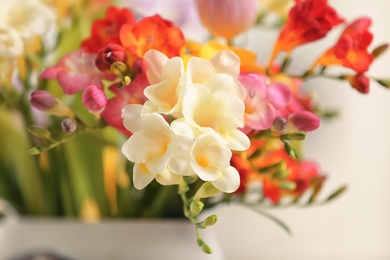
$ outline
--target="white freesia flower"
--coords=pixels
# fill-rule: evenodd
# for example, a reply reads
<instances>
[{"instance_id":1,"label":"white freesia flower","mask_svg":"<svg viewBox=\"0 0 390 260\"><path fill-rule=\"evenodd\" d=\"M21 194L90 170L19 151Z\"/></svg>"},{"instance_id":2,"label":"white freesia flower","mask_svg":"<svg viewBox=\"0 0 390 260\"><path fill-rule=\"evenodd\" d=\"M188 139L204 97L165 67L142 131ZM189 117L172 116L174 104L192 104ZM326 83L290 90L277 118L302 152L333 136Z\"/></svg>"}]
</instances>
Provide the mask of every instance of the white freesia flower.
<instances>
[{"instance_id":1,"label":"white freesia flower","mask_svg":"<svg viewBox=\"0 0 390 260\"><path fill-rule=\"evenodd\" d=\"M171 157L172 150L171 145L172 133L168 124L160 114L154 113L139 117L139 107L130 105L124 108L123 111L122 116L124 116L125 126L130 126L132 121L135 123L135 127L130 129L135 131L131 137L126 141L122 147L122 152L127 158L129 160L135 163L134 168L134 186L138 189L142 189L145 187L155 178L162 184L166 185L171 184L177 184L179 181L179 177L172 176L172 173L166 168Z\"/></svg>"},{"instance_id":2,"label":"white freesia flower","mask_svg":"<svg viewBox=\"0 0 390 260\"><path fill-rule=\"evenodd\" d=\"M246 134L245 134L236 128L241 127L244 125L243 116L245 110L245 106L242 100L233 94L227 92L221 91L216 87L217 91L213 92L204 85L194 85L189 86L183 100L183 113L185 120L196 128L201 132L208 131L210 128L214 130L224 138L229 149L236 150L245 150L250 146L250 141ZM218 84L216 81L214 84Z\"/></svg>"},{"instance_id":3,"label":"white freesia flower","mask_svg":"<svg viewBox=\"0 0 390 260\"><path fill-rule=\"evenodd\" d=\"M13 29L3 24L0 24L0 58L11 59L19 57L23 52L24 47L23 42L21 38L17 32Z\"/></svg>"},{"instance_id":4,"label":"white freesia flower","mask_svg":"<svg viewBox=\"0 0 390 260\"><path fill-rule=\"evenodd\" d=\"M232 51L228 50L221 51L210 60L194 57L189 59L187 67L188 81L192 83L204 84L212 79L215 81L219 79L219 84L205 84L209 87L216 87L223 88L223 90L231 93L244 100L246 95L246 91L244 87L237 79L240 72L240 60L238 56ZM215 89L212 91L216 91Z\"/></svg>"},{"instance_id":5,"label":"white freesia flower","mask_svg":"<svg viewBox=\"0 0 390 260\"><path fill-rule=\"evenodd\" d=\"M231 93L244 101L246 90L237 79L240 71L240 59L235 53L229 50L223 50L210 60L195 57L191 57L188 62L186 72L184 69L183 59L176 57L169 59L163 54L156 50L150 50L143 56L148 66L147 78L152 85L145 89L145 96L151 101L147 103L148 108L153 108L157 112L171 115L177 118L182 116L183 99L189 85L194 84L203 84L208 83L208 87L213 88L212 91L221 90ZM217 83L212 85L210 81Z\"/></svg>"},{"instance_id":6,"label":"white freesia flower","mask_svg":"<svg viewBox=\"0 0 390 260\"><path fill-rule=\"evenodd\" d=\"M181 77L184 71L184 67L183 60L179 57L175 57L171 59L167 60L164 66L161 68L153 63L152 55L148 54L145 59L148 65L148 68L152 67L152 71L148 75L148 79L152 81L156 81L156 79L160 78L160 81L158 83L148 86L144 91L145 96L156 106L157 112L172 115L176 117L180 117L181 115L179 100L180 88L183 87L180 83ZM152 51L160 56L156 50ZM159 70L162 70L160 75Z\"/></svg>"},{"instance_id":7,"label":"white freesia flower","mask_svg":"<svg viewBox=\"0 0 390 260\"><path fill-rule=\"evenodd\" d=\"M223 140L217 135L210 133L200 135L195 141L191 151L191 159L190 163L193 170L199 177L201 179L205 181L210 181L215 187L224 192L230 193L236 191L240 183L239 173L234 167L230 166L230 161L232 154L231 150L226 147Z\"/></svg>"},{"instance_id":8,"label":"white freesia flower","mask_svg":"<svg viewBox=\"0 0 390 260\"><path fill-rule=\"evenodd\" d=\"M12 1L1 1L0 6L0 21L5 24L17 31L22 39L27 40L36 35L42 35L48 31L50 27L54 24L55 18L54 11L40 1L38 0L14 0Z\"/></svg>"},{"instance_id":9,"label":"white freesia flower","mask_svg":"<svg viewBox=\"0 0 390 260\"><path fill-rule=\"evenodd\" d=\"M238 188L240 181L238 171L230 165L232 150L245 151L250 145L249 137L238 129L244 126L245 99L246 91L243 85L237 80L240 70L240 59L233 51L222 51L210 60L195 57L191 57L186 65L180 57L168 58L158 50L149 50L144 57L148 67L147 78L152 85L145 88L144 92L148 100L144 105L129 105L123 108L122 113L124 120L124 126L133 134L123 146L122 151L129 160L135 163L134 170L134 184L136 188L141 189L150 183L154 178L163 185L178 183L183 176L197 175L203 181L210 182L218 189L224 192L233 192ZM173 120L169 125L160 114L173 116Z\"/></svg>"}]
</instances>

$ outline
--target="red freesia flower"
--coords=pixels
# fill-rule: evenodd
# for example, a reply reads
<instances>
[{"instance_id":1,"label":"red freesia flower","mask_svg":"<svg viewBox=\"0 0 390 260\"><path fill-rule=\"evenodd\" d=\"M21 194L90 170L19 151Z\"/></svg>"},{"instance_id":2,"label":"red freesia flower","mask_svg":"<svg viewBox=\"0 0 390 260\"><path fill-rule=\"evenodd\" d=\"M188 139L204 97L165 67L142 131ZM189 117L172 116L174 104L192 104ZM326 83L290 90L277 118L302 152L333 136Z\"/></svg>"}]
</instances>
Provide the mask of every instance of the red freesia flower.
<instances>
[{"instance_id":1,"label":"red freesia flower","mask_svg":"<svg viewBox=\"0 0 390 260\"><path fill-rule=\"evenodd\" d=\"M366 50L373 38L373 34L368 30L371 24L371 18L364 17L356 20L346 27L336 44L325 52L317 61L313 66L313 68L318 65L326 66L333 65L340 65L355 70L358 74L367 71L374 58L374 56Z\"/></svg>"},{"instance_id":2,"label":"red freesia flower","mask_svg":"<svg viewBox=\"0 0 390 260\"><path fill-rule=\"evenodd\" d=\"M274 48L271 60L271 64L280 51L286 51L288 52L300 45L317 40L324 37L334 26L343 22L344 20L338 16L337 12L333 8L329 6L327 0L296 0L296 4L290 11L288 19L281 31Z\"/></svg>"},{"instance_id":3,"label":"red freesia flower","mask_svg":"<svg viewBox=\"0 0 390 260\"><path fill-rule=\"evenodd\" d=\"M181 31L170 22L161 18L158 14L153 16L147 17L141 20L137 24L130 23L123 25L120 30L120 40L122 45L134 56L134 60L142 58L147 51L151 49L155 49L163 53L169 57L179 56L181 50L185 45L184 37Z\"/></svg>"},{"instance_id":4,"label":"red freesia flower","mask_svg":"<svg viewBox=\"0 0 390 260\"><path fill-rule=\"evenodd\" d=\"M370 80L367 76L362 73L359 73L355 75L349 75L348 74L347 79L352 87L361 93L366 94L369 92L370 88Z\"/></svg>"},{"instance_id":5,"label":"red freesia flower","mask_svg":"<svg viewBox=\"0 0 390 260\"><path fill-rule=\"evenodd\" d=\"M277 204L282 197L289 196L295 198L299 197L301 195L310 188L317 185L321 185L325 178L325 177L319 174L318 164L310 161L302 161L297 159L293 159L286 154L283 150L279 150L283 152L284 156L282 160L286 162L286 168L289 169L289 174L285 180L296 185L292 190L284 188L282 184L282 180L278 178L274 178L273 176L265 175L262 180L263 182L263 187L264 195L274 203Z\"/></svg>"},{"instance_id":6,"label":"red freesia flower","mask_svg":"<svg viewBox=\"0 0 390 260\"><path fill-rule=\"evenodd\" d=\"M149 85L149 83L145 75L146 74L138 74L132 81L129 85L118 88L118 84L114 84L109 88L116 96L108 100L106 107L102 113L102 116L107 123L109 125L117 129L129 137L131 134L123 125L123 118L121 118L121 111L124 106L128 104L142 104L147 100L143 93L145 87Z\"/></svg>"},{"instance_id":7,"label":"red freesia flower","mask_svg":"<svg viewBox=\"0 0 390 260\"><path fill-rule=\"evenodd\" d=\"M291 197L296 198L309 189L322 184L325 177L319 174L318 166L314 162L292 159L285 151L281 142L268 142L264 139L252 140L250 148L246 151L242 153L232 155L231 164L239 171L241 183L239 188L235 193L245 193L248 183L255 181L261 181L264 195L267 198L273 203L277 204L283 197ZM293 189L288 189L283 183L287 182L294 185ZM280 173L285 171L285 177L279 177Z\"/></svg>"},{"instance_id":8,"label":"red freesia flower","mask_svg":"<svg viewBox=\"0 0 390 260\"><path fill-rule=\"evenodd\" d=\"M125 63L127 60L127 55L124 48L121 45L110 43L101 48L97 54L95 61L96 66L102 71L110 70L111 64L117 61Z\"/></svg>"},{"instance_id":9,"label":"red freesia flower","mask_svg":"<svg viewBox=\"0 0 390 260\"><path fill-rule=\"evenodd\" d=\"M96 53L108 43L120 44L119 33L120 28L124 24L133 24L136 22L134 17L132 13L129 9L125 8L121 8L114 6L110 6L107 10L104 18L98 19L93 22L91 29L91 33L90 37L86 39L82 42L81 47L87 51Z\"/></svg>"}]
</instances>

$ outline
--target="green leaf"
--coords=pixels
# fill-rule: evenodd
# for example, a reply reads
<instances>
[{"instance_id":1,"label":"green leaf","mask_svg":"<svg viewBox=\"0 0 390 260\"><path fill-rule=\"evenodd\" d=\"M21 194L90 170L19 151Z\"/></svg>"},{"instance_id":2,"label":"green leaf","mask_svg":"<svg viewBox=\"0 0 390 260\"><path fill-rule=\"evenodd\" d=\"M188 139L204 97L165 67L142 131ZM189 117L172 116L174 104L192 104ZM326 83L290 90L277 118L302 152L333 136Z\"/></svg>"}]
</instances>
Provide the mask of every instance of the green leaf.
<instances>
[{"instance_id":1,"label":"green leaf","mask_svg":"<svg viewBox=\"0 0 390 260\"><path fill-rule=\"evenodd\" d=\"M378 83L383 86L387 88L390 88L390 79L375 79L377 83Z\"/></svg>"},{"instance_id":2,"label":"green leaf","mask_svg":"<svg viewBox=\"0 0 390 260\"><path fill-rule=\"evenodd\" d=\"M292 234L292 232L290 228L281 220L273 215L272 215L267 212L266 212L258 207L254 206L249 206L249 208L262 215L272 221L276 224L280 226L287 234L291 236Z\"/></svg>"},{"instance_id":3,"label":"green leaf","mask_svg":"<svg viewBox=\"0 0 390 260\"><path fill-rule=\"evenodd\" d=\"M328 197L325 201L326 202L324 203L329 202L335 199L340 196L347 190L347 186L342 186L330 195Z\"/></svg>"},{"instance_id":4,"label":"green leaf","mask_svg":"<svg viewBox=\"0 0 390 260\"><path fill-rule=\"evenodd\" d=\"M283 140L292 140L301 141L305 139L306 137L306 133L301 131L297 132L291 133L281 135L280 138Z\"/></svg>"},{"instance_id":5,"label":"green leaf","mask_svg":"<svg viewBox=\"0 0 390 260\"><path fill-rule=\"evenodd\" d=\"M291 145L287 142L283 140L284 146L284 148L287 154L293 159L298 159L299 157L297 153Z\"/></svg>"},{"instance_id":6,"label":"green leaf","mask_svg":"<svg viewBox=\"0 0 390 260\"><path fill-rule=\"evenodd\" d=\"M311 195L307 203L307 204L311 204L314 203L318 196L321 190L323 185L322 185L325 179L324 177L319 177L313 180L312 179L313 190Z\"/></svg>"}]
</instances>

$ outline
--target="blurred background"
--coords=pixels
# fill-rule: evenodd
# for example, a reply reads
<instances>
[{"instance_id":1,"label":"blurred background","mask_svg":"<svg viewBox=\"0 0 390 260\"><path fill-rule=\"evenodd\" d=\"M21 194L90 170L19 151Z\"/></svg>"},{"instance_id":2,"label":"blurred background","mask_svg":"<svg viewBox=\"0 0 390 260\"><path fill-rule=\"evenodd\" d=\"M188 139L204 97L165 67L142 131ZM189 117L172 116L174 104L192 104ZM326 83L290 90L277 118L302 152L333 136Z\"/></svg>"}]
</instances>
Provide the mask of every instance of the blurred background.
<instances>
[{"instance_id":1,"label":"blurred background","mask_svg":"<svg viewBox=\"0 0 390 260\"><path fill-rule=\"evenodd\" d=\"M371 81L371 89L369 95L363 95L351 89L344 83L324 79L307 81L307 89L318 93L319 101L324 107L339 109L340 117L322 122L321 128L307 135L304 152L307 158L317 161L324 173L328 175L322 194L328 193L342 184L347 184L348 188L347 192L331 203L323 206L302 208L272 209L268 211L283 221L292 229L294 235L290 236L276 224L254 212L236 205L218 208L219 222L215 227L219 241L226 254L227 259L258 259L319 260L374 259L383 260L390 259L390 141L390 92ZM373 18L372 30L374 34L373 46L390 41L390 1L384 0L329 0L342 16L353 19L365 15ZM294 54L294 69L307 66L306 56L309 61L316 56L319 50L335 41L340 31L335 30L324 40L298 48ZM385 76L390 74L390 54L387 53L373 64L369 74L375 76ZM246 39L251 47L262 55L270 52L270 47L259 52L255 40L265 35L270 38L275 37L272 32L254 31Z\"/></svg>"}]
</instances>

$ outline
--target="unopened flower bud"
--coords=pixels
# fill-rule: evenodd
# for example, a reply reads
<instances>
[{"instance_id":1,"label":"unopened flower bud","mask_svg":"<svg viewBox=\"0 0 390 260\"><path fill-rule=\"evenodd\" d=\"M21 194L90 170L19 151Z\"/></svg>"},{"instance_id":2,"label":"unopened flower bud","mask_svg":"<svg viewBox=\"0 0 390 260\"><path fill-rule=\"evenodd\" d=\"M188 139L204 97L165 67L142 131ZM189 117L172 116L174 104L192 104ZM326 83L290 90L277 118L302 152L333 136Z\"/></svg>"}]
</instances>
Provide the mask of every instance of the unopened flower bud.
<instances>
[{"instance_id":1,"label":"unopened flower bud","mask_svg":"<svg viewBox=\"0 0 390 260\"><path fill-rule=\"evenodd\" d=\"M46 111L54 108L58 103L57 99L48 92L43 90L37 90L33 92L32 91L30 98L30 104L35 108L41 111Z\"/></svg>"},{"instance_id":2,"label":"unopened flower bud","mask_svg":"<svg viewBox=\"0 0 390 260\"><path fill-rule=\"evenodd\" d=\"M69 118L65 118L61 123L62 128L65 133L70 134L74 133L76 131L77 127L77 121L73 119Z\"/></svg>"},{"instance_id":3,"label":"unopened flower bud","mask_svg":"<svg viewBox=\"0 0 390 260\"><path fill-rule=\"evenodd\" d=\"M212 254L213 251L212 250L210 246L209 247L206 243L205 244L203 240L199 239L198 240L197 242L202 251L207 254Z\"/></svg>"},{"instance_id":4,"label":"unopened flower bud","mask_svg":"<svg viewBox=\"0 0 390 260\"><path fill-rule=\"evenodd\" d=\"M369 89L370 82L369 78L362 73L359 73L355 75L349 75L346 77L351 86L355 89L361 93L365 94L368 93L370 88Z\"/></svg>"},{"instance_id":5,"label":"unopened flower bud","mask_svg":"<svg viewBox=\"0 0 390 260\"><path fill-rule=\"evenodd\" d=\"M28 132L32 134L33 136L41 138L49 138L51 136L51 132L45 128L41 126L37 125L32 125L28 127Z\"/></svg>"},{"instance_id":6,"label":"unopened flower bud","mask_svg":"<svg viewBox=\"0 0 390 260\"><path fill-rule=\"evenodd\" d=\"M125 63L127 60L127 56L125 50L122 46L117 44L109 43L98 52L95 61L96 66L102 71L110 70L112 64L117 61Z\"/></svg>"},{"instance_id":7,"label":"unopened flower bud","mask_svg":"<svg viewBox=\"0 0 390 260\"><path fill-rule=\"evenodd\" d=\"M289 116L288 121L294 125L298 130L305 131L305 132L312 131L318 128L320 124L320 119L318 116L311 112L307 111L299 111L294 113Z\"/></svg>"},{"instance_id":8,"label":"unopened flower bud","mask_svg":"<svg viewBox=\"0 0 390 260\"><path fill-rule=\"evenodd\" d=\"M147 69L147 62L146 64L145 60L141 59L138 59L133 63L132 68L133 72L136 74L146 73Z\"/></svg>"},{"instance_id":9,"label":"unopened flower bud","mask_svg":"<svg viewBox=\"0 0 390 260\"><path fill-rule=\"evenodd\" d=\"M388 47L389 49L389 44L385 43L387 44L383 44L377 47L372 51L372 56L373 54L374 58L377 58L387 51Z\"/></svg>"},{"instance_id":10,"label":"unopened flower bud","mask_svg":"<svg viewBox=\"0 0 390 260\"><path fill-rule=\"evenodd\" d=\"M286 127L288 122L287 121L284 117L280 116L279 116L275 118L273 125L274 129L278 132L283 132Z\"/></svg>"},{"instance_id":11,"label":"unopened flower bud","mask_svg":"<svg viewBox=\"0 0 390 260\"><path fill-rule=\"evenodd\" d=\"M104 109L107 103L107 99L105 93L95 85L91 85L86 88L85 89L82 95L82 101L85 107L92 113L102 111L100 110Z\"/></svg>"},{"instance_id":12,"label":"unopened flower bud","mask_svg":"<svg viewBox=\"0 0 390 260\"><path fill-rule=\"evenodd\" d=\"M228 38L226 39L231 39L235 36L249 29L255 22L257 20L259 0L247 0L243 1L231 0L198 0L196 1L201 21L203 24L214 36Z\"/></svg>"},{"instance_id":13,"label":"unopened flower bud","mask_svg":"<svg viewBox=\"0 0 390 260\"><path fill-rule=\"evenodd\" d=\"M72 117L74 115L70 108L53 96L48 92L44 90L36 90L31 93L30 100L30 104L35 108L48 114L50 114L60 116L68 116Z\"/></svg>"},{"instance_id":14,"label":"unopened flower bud","mask_svg":"<svg viewBox=\"0 0 390 260\"><path fill-rule=\"evenodd\" d=\"M194 199L196 200L200 200L201 198L205 198L212 197L217 195L222 192L221 191L215 187L213 186L211 182L205 182L198 190L195 195Z\"/></svg>"},{"instance_id":15,"label":"unopened flower bud","mask_svg":"<svg viewBox=\"0 0 390 260\"><path fill-rule=\"evenodd\" d=\"M199 228L203 228L203 229L210 226L214 225L217 221L218 219L217 215L212 215L208 217L203 221L197 224L198 229Z\"/></svg>"},{"instance_id":16,"label":"unopened flower bud","mask_svg":"<svg viewBox=\"0 0 390 260\"><path fill-rule=\"evenodd\" d=\"M201 201L192 201L192 203L190 205L190 210L191 216L195 217L198 216L203 209L204 205Z\"/></svg>"}]
</instances>

